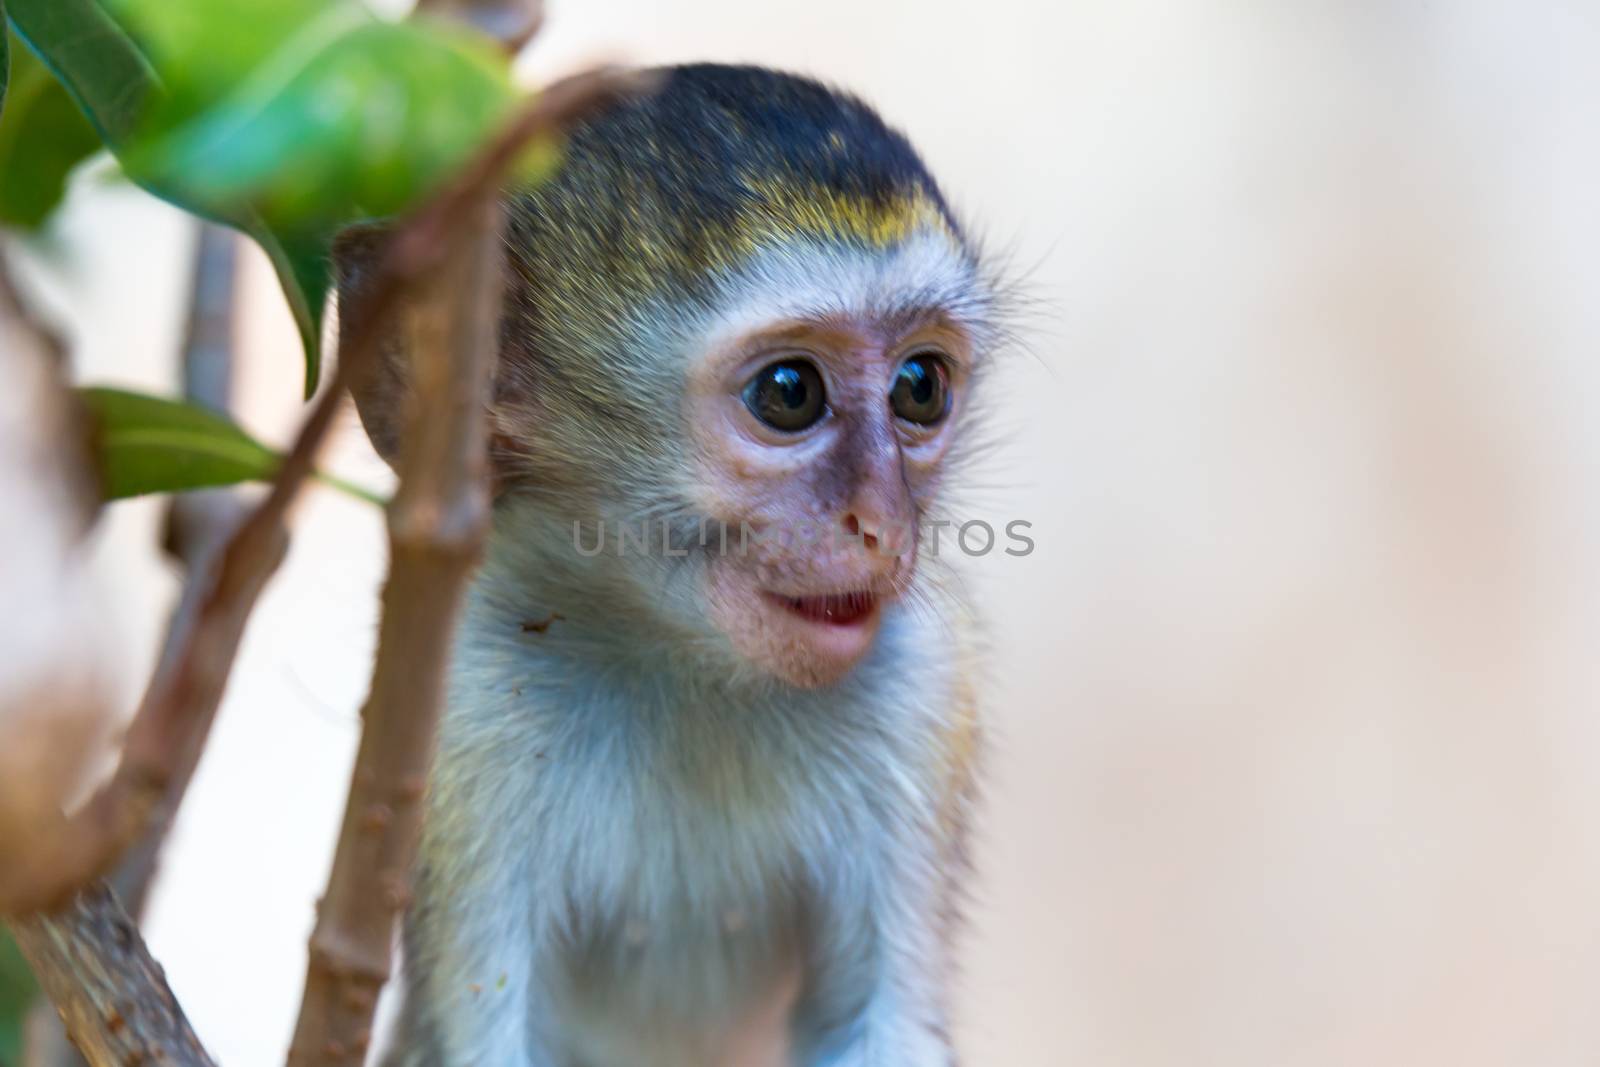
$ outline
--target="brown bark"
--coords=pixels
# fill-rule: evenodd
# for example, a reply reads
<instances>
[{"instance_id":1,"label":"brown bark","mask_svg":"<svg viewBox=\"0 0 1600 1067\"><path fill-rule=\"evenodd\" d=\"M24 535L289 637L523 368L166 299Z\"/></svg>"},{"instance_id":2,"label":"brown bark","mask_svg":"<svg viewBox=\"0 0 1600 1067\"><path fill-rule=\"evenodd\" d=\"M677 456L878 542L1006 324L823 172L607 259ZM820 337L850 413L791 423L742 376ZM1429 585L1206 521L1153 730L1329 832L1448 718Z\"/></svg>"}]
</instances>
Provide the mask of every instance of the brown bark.
<instances>
[{"instance_id":1,"label":"brown bark","mask_svg":"<svg viewBox=\"0 0 1600 1067\"><path fill-rule=\"evenodd\" d=\"M526 143L637 82L603 71L574 77L547 90L455 183L396 233L378 266L377 291L351 309L360 343L374 344L389 316L376 310L381 295L396 289L394 278L414 278L399 331L412 363L413 401L427 411L412 410L400 448L400 487L388 510L391 556L371 691L363 712L363 732L329 882L310 943L306 988L288 1060L293 1067L360 1063L368 1047L377 996L389 976L396 923L408 901L425 785L431 765L454 626L467 583L486 536L489 517L487 409L498 340L502 266L499 179Z\"/></svg>"},{"instance_id":2,"label":"brown bark","mask_svg":"<svg viewBox=\"0 0 1600 1067\"><path fill-rule=\"evenodd\" d=\"M234 231L210 222L200 222L192 271L190 300L182 349L183 394L187 401L225 414L229 414L232 388L234 311L239 237ZM163 546L192 577L203 574L237 528L249 508L234 489L220 488L177 493L168 501ZM168 782L166 799L118 864L110 880L117 897L136 921L142 916L149 888L157 872L161 850L192 773L192 767Z\"/></svg>"},{"instance_id":3,"label":"brown bark","mask_svg":"<svg viewBox=\"0 0 1600 1067\"><path fill-rule=\"evenodd\" d=\"M174 1067L209 1067L213 1064L180 1010L161 969L150 956L131 917L124 912L107 887L101 885L82 892L59 911L11 921L10 930L76 1044L92 1067L133 1067L137 1065L170 1065Z\"/></svg>"},{"instance_id":4,"label":"brown bark","mask_svg":"<svg viewBox=\"0 0 1600 1067\"><path fill-rule=\"evenodd\" d=\"M388 976L395 920L405 906L426 781L442 706L450 643L467 581L481 550L489 518L485 413L496 349L502 263L498 207L490 203L466 214L432 278L417 291L404 317L404 346L411 352L417 404L401 444L399 489L389 509L390 575L384 594L379 648L369 698L362 712L363 732L335 859L311 941L306 990L289 1062L296 1064L359 1062L370 1040L372 1005Z\"/></svg>"}]
</instances>

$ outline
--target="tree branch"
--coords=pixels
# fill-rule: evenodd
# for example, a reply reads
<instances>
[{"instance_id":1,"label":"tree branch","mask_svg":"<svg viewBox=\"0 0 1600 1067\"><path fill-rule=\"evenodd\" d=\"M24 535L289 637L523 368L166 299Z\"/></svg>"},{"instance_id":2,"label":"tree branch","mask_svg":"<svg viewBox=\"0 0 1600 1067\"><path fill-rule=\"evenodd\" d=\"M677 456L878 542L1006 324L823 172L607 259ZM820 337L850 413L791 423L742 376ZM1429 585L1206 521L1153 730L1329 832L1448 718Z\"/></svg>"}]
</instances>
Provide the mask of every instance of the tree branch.
<instances>
[{"instance_id":1,"label":"tree branch","mask_svg":"<svg viewBox=\"0 0 1600 1067\"><path fill-rule=\"evenodd\" d=\"M488 528L486 411L496 348L502 261L498 212L494 205L482 205L458 222L457 235L432 277L415 295L402 330L411 353L419 408L426 397L426 419L413 410L402 444L399 489L389 509L390 575L384 593L379 647L370 694L362 713L364 727L336 855L311 942L306 988L289 1062L295 1064L361 1061L370 1039L372 1008L388 972L395 919L404 907L443 695L450 643L465 588Z\"/></svg>"},{"instance_id":2,"label":"tree branch","mask_svg":"<svg viewBox=\"0 0 1600 1067\"><path fill-rule=\"evenodd\" d=\"M210 1067L213 1063L182 1014L161 969L150 956L132 920L103 884L78 895L59 913L36 915L9 923L14 938L86 1059L97 1067L156 1064L174 1067Z\"/></svg>"},{"instance_id":3,"label":"tree branch","mask_svg":"<svg viewBox=\"0 0 1600 1067\"><path fill-rule=\"evenodd\" d=\"M233 230L202 220L197 228L190 300L181 354L184 397L190 401L226 415L231 407L234 314L239 236ZM163 548L181 563L190 577L202 575L238 527L249 507L235 490L220 487L174 494L167 503ZM152 815L142 833L122 857L110 879L117 896L136 921L142 916L150 885L158 869L161 850L194 768L179 768L167 786L165 800Z\"/></svg>"},{"instance_id":4,"label":"tree branch","mask_svg":"<svg viewBox=\"0 0 1600 1067\"><path fill-rule=\"evenodd\" d=\"M373 286L381 292L398 291L394 278L414 278L399 330L412 363L413 405L401 443L399 488L389 510L390 563L371 690L362 712L363 731L332 869L310 944L306 988L289 1058L290 1065L359 1063L369 1046L376 997L389 976L395 923L408 902L424 789L432 762L454 628L467 584L486 537L490 511L486 414L497 353L503 262L499 192L500 178L528 140L553 131L591 105L633 84L633 80L602 70L551 87L446 190L391 238ZM373 345L391 319L375 310L376 294L353 309L357 342Z\"/></svg>"}]
</instances>

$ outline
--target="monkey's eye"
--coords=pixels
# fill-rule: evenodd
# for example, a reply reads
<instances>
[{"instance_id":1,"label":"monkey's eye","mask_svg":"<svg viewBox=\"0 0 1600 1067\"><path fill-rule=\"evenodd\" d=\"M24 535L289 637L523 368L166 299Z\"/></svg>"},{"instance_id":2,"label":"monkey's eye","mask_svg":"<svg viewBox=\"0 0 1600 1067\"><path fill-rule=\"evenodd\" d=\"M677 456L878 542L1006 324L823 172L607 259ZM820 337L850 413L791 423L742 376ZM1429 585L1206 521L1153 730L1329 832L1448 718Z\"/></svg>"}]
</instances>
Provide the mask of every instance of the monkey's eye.
<instances>
[{"instance_id":1,"label":"monkey's eye","mask_svg":"<svg viewBox=\"0 0 1600 1067\"><path fill-rule=\"evenodd\" d=\"M761 421L780 431L797 433L813 425L822 417L825 407L825 397L822 379L815 366L805 360L791 359L769 365L758 372L744 388L742 396L746 407Z\"/></svg>"},{"instance_id":2,"label":"monkey's eye","mask_svg":"<svg viewBox=\"0 0 1600 1067\"><path fill-rule=\"evenodd\" d=\"M947 370L942 359L930 352L909 357L901 366L890 391L890 406L898 417L919 425L932 425L942 420L950 408L950 395Z\"/></svg>"}]
</instances>

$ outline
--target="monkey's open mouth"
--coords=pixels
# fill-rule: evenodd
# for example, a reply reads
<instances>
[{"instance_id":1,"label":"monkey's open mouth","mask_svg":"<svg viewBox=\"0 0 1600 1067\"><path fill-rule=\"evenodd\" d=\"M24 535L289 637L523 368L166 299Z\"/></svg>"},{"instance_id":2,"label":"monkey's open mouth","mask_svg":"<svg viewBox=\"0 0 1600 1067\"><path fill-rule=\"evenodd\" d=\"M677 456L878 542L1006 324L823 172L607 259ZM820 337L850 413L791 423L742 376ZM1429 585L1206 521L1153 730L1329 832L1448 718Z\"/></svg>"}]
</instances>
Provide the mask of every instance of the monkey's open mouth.
<instances>
[{"instance_id":1,"label":"monkey's open mouth","mask_svg":"<svg viewBox=\"0 0 1600 1067\"><path fill-rule=\"evenodd\" d=\"M813 622L838 626L850 626L865 620L876 610L877 598L872 592L862 590L844 593L797 597L768 594L792 613Z\"/></svg>"}]
</instances>

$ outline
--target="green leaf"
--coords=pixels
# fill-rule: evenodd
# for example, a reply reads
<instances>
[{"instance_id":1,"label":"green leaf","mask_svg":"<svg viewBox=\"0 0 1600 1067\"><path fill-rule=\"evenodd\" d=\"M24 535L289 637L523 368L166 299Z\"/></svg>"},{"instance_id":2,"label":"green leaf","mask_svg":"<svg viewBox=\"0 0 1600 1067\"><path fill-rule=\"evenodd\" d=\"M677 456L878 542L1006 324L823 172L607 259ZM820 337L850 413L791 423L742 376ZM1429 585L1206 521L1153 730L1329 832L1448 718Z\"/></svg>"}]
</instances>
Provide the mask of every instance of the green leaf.
<instances>
[{"instance_id":1,"label":"green leaf","mask_svg":"<svg viewBox=\"0 0 1600 1067\"><path fill-rule=\"evenodd\" d=\"M96 0L125 32L162 81L163 94L136 122L137 131L164 130L202 114L254 72L282 51L295 49L297 38L336 33L340 27L369 21L372 17L358 0Z\"/></svg>"},{"instance_id":2,"label":"green leaf","mask_svg":"<svg viewBox=\"0 0 1600 1067\"><path fill-rule=\"evenodd\" d=\"M119 158L133 145L144 124L172 105L164 103L171 97L153 66L129 34L94 0L9 0L8 14L16 31L43 59L105 142ZM304 348L307 367L307 396L314 389L320 361L320 320L328 278L326 264L318 271L295 266L306 257L290 253L248 204L234 211L210 215L214 220L242 229L261 245L276 268ZM194 209L156 183L141 181L149 191L184 208ZM215 22L210 37L225 38L227 22ZM191 6L175 0L169 5L176 10ZM176 96L180 103L196 94Z\"/></svg>"},{"instance_id":3,"label":"green leaf","mask_svg":"<svg viewBox=\"0 0 1600 1067\"><path fill-rule=\"evenodd\" d=\"M502 55L475 35L449 26L369 21L359 24L323 17L317 25L336 25L337 33L302 33L214 107L128 156L129 168L176 191L183 200L211 212L225 212L238 203L252 203L275 233L327 233L356 219L393 215L439 184L503 120L516 98Z\"/></svg>"},{"instance_id":4,"label":"green leaf","mask_svg":"<svg viewBox=\"0 0 1600 1067\"><path fill-rule=\"evenodd\" d=\"M517 99L506 57L487 38L458 26L423 21L382 22L355 0L8 0L15 25L67 86L135 181L181 207L242 229L262 243L281 278L307 357L307 396L317 381L321 316L329 282L328 249L335 231L355 221L399 213L433 189L495 129Z\"/></svg>"},{"instance_id":5,"label":"green leaf","mask_svg":"<svg viewBox=\"0 0 1600 1067\"><path fill-rule=\"evenodd\" d=\"M4 110L0 110L0 222L26 228L39 226L61 201L71 169L100 148L100 138L63 87L25 47L10 48L12 59L10 86ZM9 33L0 33L0 42L9 37Z\"/></svg>"},{"instance_id":6,"label":"green leaf","mask_svg":"<svg viewBox=\"0 0 1600 1067\"><path fill-rule=\"evenodd\" d=\"M281 460L277 453L259 442L220 414L180 402L117 389L96 387L79 391L95 423L95 441L104 496L109 499L227 485L270 478Z\"/></svg>"},{"instance_id":7,"label":"green leaf","mask_svg":"<svg viewBox=\"0 0 1600 1067\"><path fill-rule=\"evenodd\" d=\"M8 16L20 36L26 40L73 96L107 144L115 150L132 135L152 94L161 92L159 79L140 51L95 0L8 0Z\"/></svg>"},{"instance_id":8,"label":"green leaf","mask_svg":"<svg viewBox=\"0 0 1600 1067\"><path fill-rule=\"evenodd\" d=\"M108 499L222 486L271 479L282 460L281 454L256 440L230 420L214 411L178 401L114 388L89 387L78 392L93 421L95 450L99 466L103 496ZM330 475L315 473L317 479L352 496L382 506L386 501L379 495Z\"/></svg>"},{"instance_id":9,"label":"green leaf","mask_svg":"<svg viewBox=\"0 0 1600 1067\"><path fill-rule=\"evenodd\" d=\"M518 97L502 53L479 35L450 24L378 22L361 10L337 5L309 23L209 109L161 134L154 134L122 158L132 175L175 201L214 218L227 218L246 204L255 215L255 227L273 235L267 251L281 277L299 283L285 286L302 322L319 324L331 279L328 249L334 234L353 222L398 214L439 185L503 121ZM519 176L530 181L551 171L560 154L545 144L527 152ZM308 397L317 379L317 337L306 336Z\"/></svg>"}]
</instances>

